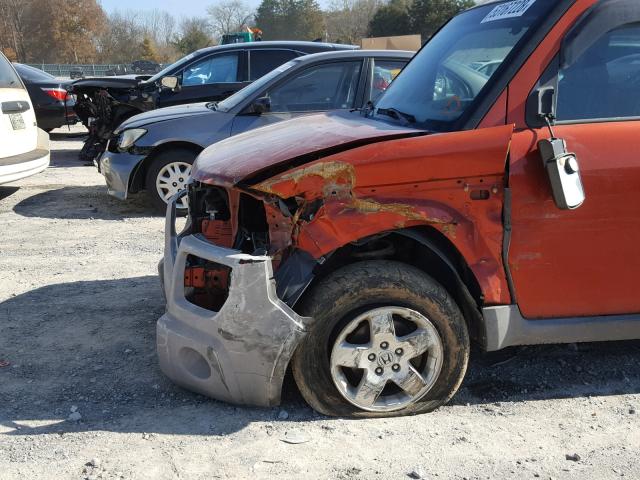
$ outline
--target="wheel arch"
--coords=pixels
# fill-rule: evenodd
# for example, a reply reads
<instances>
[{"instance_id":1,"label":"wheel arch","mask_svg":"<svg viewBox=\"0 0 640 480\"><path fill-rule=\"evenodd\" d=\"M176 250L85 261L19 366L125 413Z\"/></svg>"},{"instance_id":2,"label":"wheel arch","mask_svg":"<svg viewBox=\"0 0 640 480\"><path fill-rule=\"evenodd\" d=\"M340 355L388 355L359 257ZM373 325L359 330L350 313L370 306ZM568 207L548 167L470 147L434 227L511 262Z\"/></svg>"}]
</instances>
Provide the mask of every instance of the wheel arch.
<instances>
[{"instance_id":1,"label":"wheel arch","mask_svg":"<svg viewBox=\"0 0 640 480\"><path fill-rule=\"evenodd\" d=\"M443 285L459 306L467 323L471 338L484 345L485 330L480 309L483 304L483 297L480 284L462 255L446 236L435 228L428 226L422 226L385 232L344 245L327 256L325 261L315 269L313 278L307 287L307 291L324 278L337 269L348 264L366 260L383 259L396 260L418 268ZM370 247L377 244L381 245L378 249Z\"/></svg>"},{"instance_id":2,"label":"wheel arch","mask_svg":"<svg viewBox=\"0 0 640 480\"><path fill-rule=\"evenodd\" d=\"M171 141L154 146L149 153L136 168L130 180L129 187L129 192L134 193L144 190L146 174L149 167L160 154L173 150L187 150L192 151L196 156L205 149L200 145L191 142L181 141Z\"/></svg>"}]
</instances>

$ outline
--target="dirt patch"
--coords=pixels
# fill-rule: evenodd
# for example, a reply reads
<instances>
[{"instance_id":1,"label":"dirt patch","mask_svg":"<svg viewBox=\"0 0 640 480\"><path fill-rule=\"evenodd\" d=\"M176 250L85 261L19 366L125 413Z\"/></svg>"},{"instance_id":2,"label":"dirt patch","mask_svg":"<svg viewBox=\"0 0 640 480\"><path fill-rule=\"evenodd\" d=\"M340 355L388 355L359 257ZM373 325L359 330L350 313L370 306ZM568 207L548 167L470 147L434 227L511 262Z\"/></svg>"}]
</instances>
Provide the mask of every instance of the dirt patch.
<instances>
[{"instance_id":1,"label":"dirt patch","mask_svg":"<svg viewBox=\"0 0 640 480\"><path fill-rule=\"evenodd\" d=\"M76 159L81 138L58 131L53 138L52 167L40 175L0 188L0 475L4 479L128 478L135 479L287 478L347 479L458 478L639 478L640 416L635 411L640 405L640 342L519 348L486 356L474 351L467 378L454 402L429 415L408 418L355 421L325 418L314 413L303 402L291 381L287 383L281 409L238 408L195 395L171 384L159 371L155 354L155 322L164 309L155 270L163 248L163 219L152 214L142 196L124 204L107 196L103 178L95 170Z\"/></svg>"}]
</instances>

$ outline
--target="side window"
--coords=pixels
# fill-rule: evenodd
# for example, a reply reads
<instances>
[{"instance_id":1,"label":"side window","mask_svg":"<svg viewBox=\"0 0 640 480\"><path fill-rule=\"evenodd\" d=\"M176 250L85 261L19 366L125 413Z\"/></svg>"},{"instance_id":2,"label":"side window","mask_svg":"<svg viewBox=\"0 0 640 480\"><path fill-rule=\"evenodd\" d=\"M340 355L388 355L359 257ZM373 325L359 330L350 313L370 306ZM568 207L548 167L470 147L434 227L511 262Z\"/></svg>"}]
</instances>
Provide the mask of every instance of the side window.
<instances>
[{"instance_id":1,"label":"side window","mask_svg":"<svg viewBox=\"0 0 640 480\"><path fill-rule=\"evenodd\" d=\"M374 65L371 89L371 96L370 100L374 101L384 92L399 73L406 63L401 61L394 60L374 59Z\"/></svg>"},{"instance_id":2,"label":"side window","mask_svg":"<svg viewBox=\"0 0 640 480\"><path fill-rule=\"evenodd\" d=\"M329 64L325 64L309 68L288 79L282 84L267 92L267 96L271 98L271 112L290 112L323 111L335 109L344 109L353 107L361 69L362 62L340 62Z\"/></svg>"},{"instance_id":3,"label":"side window","mask_svg":"<svg viewBox=\"0 0 640 480\"><path fill-rule=\"evenodd\" d=\"M217 55L206 58L187 67L183 73L182 86L188 86L203 85L217 83L230 83L238 81L238 53Z\"/></svg>"},{"instance_id":4,"label":"side window","mask_svg":"<svg viewBox=\"0 0 640 480\"><path fill-rule=\"evenodd\" d=\"M590 47L568 68L560 70L559 75L556 116L558 121L595 120L640 117L640 24L632 24L610 31Z\"/></svg>"},{"instance_id":5,"label":"side window","mask_svg":"<svg viewBox=\"0 0 640 480\"><path fill-rule=\"evenodd\" d=\"M250 67L249 80L252 81L256 80L281 65L298 56L296 52L289 50L268 50L265 49L261 50L249 50L250 62L249 60Z\"/></svg>"},{"instance_id":6,"label":"side window","mask_svg":"<svg viewBox=\"0 0 640 480\"><path fill-rule=\"evenodd\" d=\"M23 88L22 84L19 78L5 57L0 52L0 88Z\"/></svg>"}]
</instances>

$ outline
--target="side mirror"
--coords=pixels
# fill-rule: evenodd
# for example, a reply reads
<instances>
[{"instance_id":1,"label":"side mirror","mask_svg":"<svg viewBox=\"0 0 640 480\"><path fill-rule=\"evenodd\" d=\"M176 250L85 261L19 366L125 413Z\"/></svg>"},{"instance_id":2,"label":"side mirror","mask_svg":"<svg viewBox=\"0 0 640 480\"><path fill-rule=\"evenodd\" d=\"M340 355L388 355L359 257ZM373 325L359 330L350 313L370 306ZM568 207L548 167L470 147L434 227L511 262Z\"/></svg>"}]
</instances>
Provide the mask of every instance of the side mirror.
<instances>
[{"instance_id":1,"label":"side mirror","mask_svg":"<svg viewBox=\"0 0 640 480\"><path fill-rule=\"evenodd\" d=\"M179 78L176 76L164 76L160 81L160 83L161 87L170 90L174 91L178 91L180 86Z\"/></svg>"},{"instance_id":2,"label":"side mirror","mask_svg":"<svg viewBox=\"0 0 640 480\"><path fill-rule=\"evenodd\" d=\"M538 141L538 147L543 164L548 176L554 200L560 210L575 209L582 205L585 199L585 195L581 180L579 164L576 155L568 152L564 139L555 137L552 126L555 120L554 101L555 91L554 87L545 87L538 90L538 116L545 121L549 129L551 138Z\"/></svg>"},{"instance_id":3,"label":"side mirror","mask_svg":"<svg viewBox=\"0 0 640 480\"><path fill-rule=\"evenodd\" d=\"M547 87L542 87L537 91L538 101L538 105L537 112L539 117L546 119L552 122L555 117L555 88L552 86L545 86Z\"/></svg>"},{"instance_id":4,"label":"side mirror","mask_svg":"<svg viewBox=\"0 0 640 480\"><path fill-rule=\"evenodd\" d=\"M250 109L251 113L260 115L271 111L271 102L269 97L265 96L264 97L260 97L254 100L252 104Z\"/></svg>"}]
</instances>

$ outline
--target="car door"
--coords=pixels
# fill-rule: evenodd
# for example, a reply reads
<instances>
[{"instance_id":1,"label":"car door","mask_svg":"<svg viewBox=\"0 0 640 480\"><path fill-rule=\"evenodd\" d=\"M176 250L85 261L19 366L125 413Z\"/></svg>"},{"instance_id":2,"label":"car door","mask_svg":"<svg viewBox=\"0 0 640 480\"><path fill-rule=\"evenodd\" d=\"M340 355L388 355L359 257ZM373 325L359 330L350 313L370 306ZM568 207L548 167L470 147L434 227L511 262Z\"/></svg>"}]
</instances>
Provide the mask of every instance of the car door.
<instances>
[{"instance_id":1,"label":"car door","mask_svg":"<svg viewBox=\"0 0 640 480\"><path fill-rule=\"evenodd\" d=\"M34 110L31 105L29 94L15 71L4 55L0 52L0 167L4 159L36 150L38 134Z\"/></svg>"},{"instance_id":2,"label":"car door","mask_svg":"<svg viewBox=\"0 0 640 480\"><path fill-rule=\"evenodd\" d=\"M173 105L209 101L220 101L244 87L247 83L243 74L244 51L229 51L210 55L199 59L186 66L178 75L181 87L178 91L162 90L157 106L162 107Z\"/></svg>"},{"instance_id":3,"label":"car door","mask_svg":"<svg viewBox=\"0 0 640 480\"><path fill-rule=\"evenodd\" d=\"M312 113L324 112L329 110L344 109L349 109L354 107L361 84L361 73L363 69L363 60L358 60L328 62L307 67L289 74L286 78L256 95L253 100L260 97L269 99L271 104L270 111L260 114L254 114L248 107L233 120L232 135L273 123Z\"/></svg>"},{"instance_id":4,"label":"car door","mask_svg":"<svg viewBox=\"0 0 640 480\"><path fill-rule=\"evenodd\" d=\"M593 37L590 45L584 44L571 64L566 66L556 58L544 75L556 78L557 124L554 128L556 137L566 139L568 150L577 154L586 201L576 210L561 210L556 207L536 144L539 139L549 137L548 128L527 128L517 131L513 137L510 166L510 183L513 198L511 212L513 231L508 259L518 304L523 315L528 318L575 317L632 313L640 312L637 277L640 272L640 126L640 23L625 24L631 19L618 19L619 24L598 35L599 26L591 22L580 26ZM522 98L510 96L509 104L523 104Z\"/></svg>"}]
</instances>

